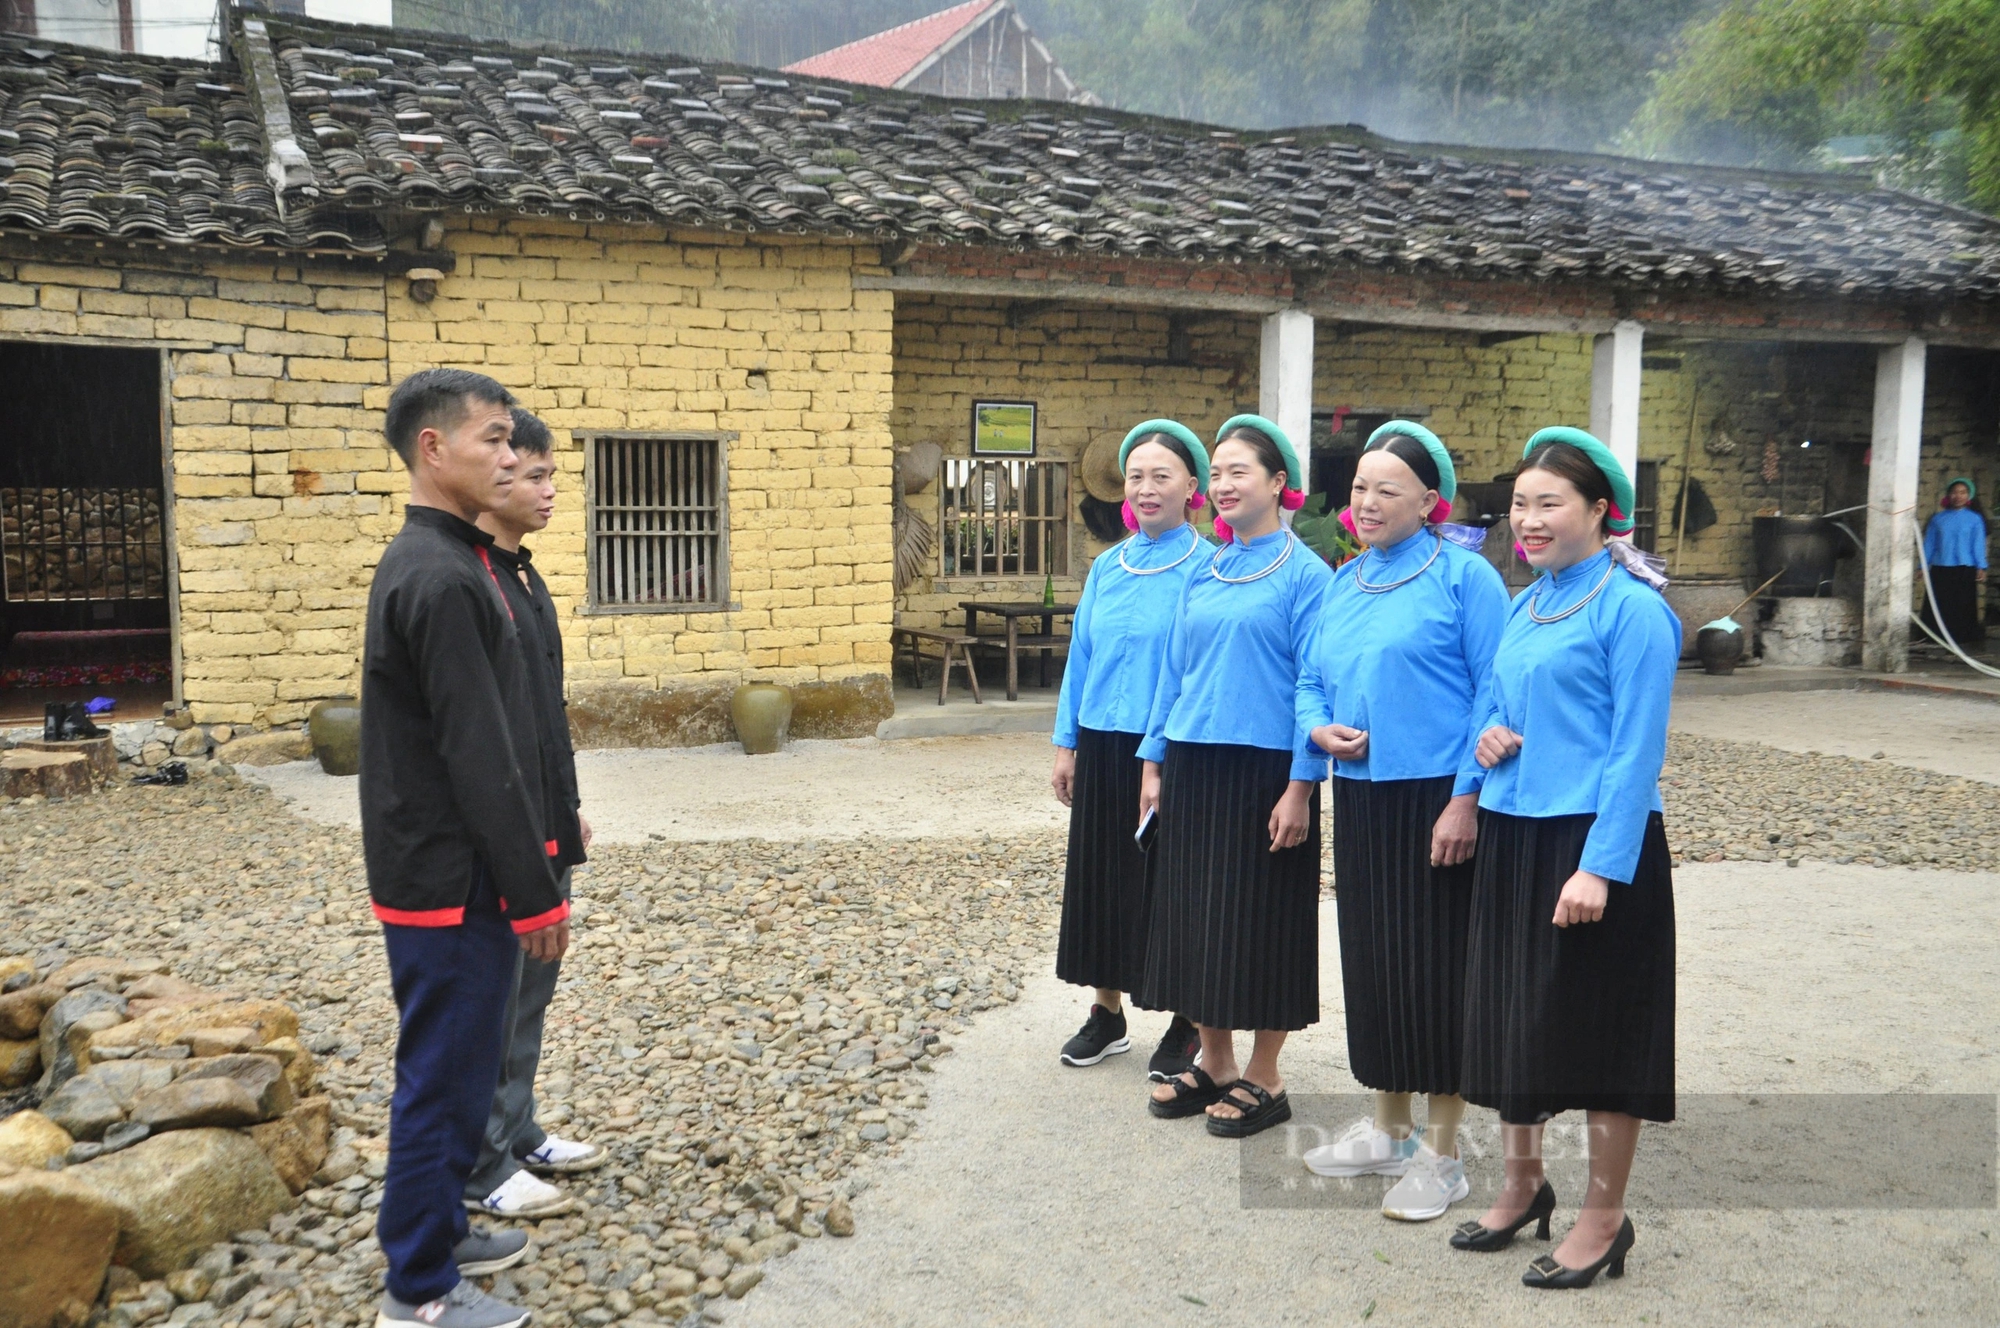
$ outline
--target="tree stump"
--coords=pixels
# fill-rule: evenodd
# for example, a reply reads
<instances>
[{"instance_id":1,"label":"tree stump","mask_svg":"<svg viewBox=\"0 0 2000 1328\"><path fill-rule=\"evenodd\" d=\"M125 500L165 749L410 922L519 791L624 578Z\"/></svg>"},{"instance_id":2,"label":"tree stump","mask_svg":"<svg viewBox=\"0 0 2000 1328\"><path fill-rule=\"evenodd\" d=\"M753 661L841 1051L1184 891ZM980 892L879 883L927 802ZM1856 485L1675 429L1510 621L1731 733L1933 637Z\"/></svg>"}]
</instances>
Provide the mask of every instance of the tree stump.
<instances>
[{"instance_id":1,"label":"tree stump","mask_svg":"<svg viewBox=\"0 0 2000 1328\"><path fill-rule=\"evenodd\" d=\"M18 748L0 754L0 797L21 798L40 794L52 799L90 794L94 787L91 765L88 757L76 752L47 752Z\"/></svg>"},{"instance_id":2,"label":"tree stump","mask_svg":"<svg viewBox=\"0 0 2000 1328\"><path fill-rule=\"evenodd\" d=\"M50 741L35 739L19 743L19 749L58 754L71 753L83 755L89 764L93 780L100 786L116 779L119 761L112 738L107 734L96 738Z\"/></svg>"}]
</instances>

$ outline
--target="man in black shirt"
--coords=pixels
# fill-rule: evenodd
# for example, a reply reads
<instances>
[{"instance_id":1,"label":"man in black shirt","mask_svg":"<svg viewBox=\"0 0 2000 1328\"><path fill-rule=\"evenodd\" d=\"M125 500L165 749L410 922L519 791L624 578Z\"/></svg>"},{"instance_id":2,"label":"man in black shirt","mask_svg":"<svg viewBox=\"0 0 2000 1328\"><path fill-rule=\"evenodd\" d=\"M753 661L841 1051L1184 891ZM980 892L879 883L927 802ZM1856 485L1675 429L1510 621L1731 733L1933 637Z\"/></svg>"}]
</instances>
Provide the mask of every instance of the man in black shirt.
<instances>
[{"instance_id":1,"label":"man in black shirt","mask_svg":"<svg viewBox=\"0 0 2000 1328\"><path fill-rule=\"evenodd\" d=\"M592 833L588 821L582 817L565 703L562 646L556 607L522 540L546 527L553 513L555 464L550 431L536 416L515 407L512 445L519 460L514 484L502 507L481 514L478 525L494 538L489 553L510 602L527 652L537 666L535 719L540 732L547 828L565 899L569 897L570 867L582 861ZM561 967L522 956L510 1006L502 1065L480 1155L465 1189L466 1207L506 1218L537 1219L569 1211L575 1203L564 1191L532 1173L567 1174L593 1169L609 1160L607 1148L548 1134L535 1122L533 1090L547 1013Z\"/></svg>"},{"instance_id":2,"label":"man in black shirt","mask_svg":"<svg viewBox=\"0 0 2000 1328\"><path fill-rule=\"evenodd\" d=\"M470 1230L460 1197L478 1151L499 1070L505 1008L511 995L517 950L546 963L559 959L569 944L569 913L547 845L544 759L535 714L538 675L476 519L506 501L519 463L511 446L513 397L496 381L464 370L427 370L405 379L390 398L384 431L409 472L411 489L404 527L385 551L370 589L363 672L360 797L366 866L373 908L383 927L399 1024L386 1177L376 1232L388 1264L377 1328L521 1328L529 1312L490 1297L468 1279L519 1263L528 1248L523 1233Z\"/></svg>"}]
</instances>

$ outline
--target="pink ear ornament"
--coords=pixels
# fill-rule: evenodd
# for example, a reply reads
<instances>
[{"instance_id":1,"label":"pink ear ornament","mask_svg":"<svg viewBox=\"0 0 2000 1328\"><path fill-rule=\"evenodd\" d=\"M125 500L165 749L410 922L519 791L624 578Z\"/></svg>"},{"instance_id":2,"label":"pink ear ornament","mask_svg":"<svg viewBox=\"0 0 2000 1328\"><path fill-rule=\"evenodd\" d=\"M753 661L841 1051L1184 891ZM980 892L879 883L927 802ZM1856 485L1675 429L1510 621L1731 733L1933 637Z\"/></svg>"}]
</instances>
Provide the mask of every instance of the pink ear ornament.
<instances>
[{"instance_id":1,"label":"pink ear ornament","mask_svg":"<svg viewBox=\"0 0 2000 1328\"><path fill-rule=\"evenodd\" d=\"M1137 532L1140 528L1139 520L1129 502L1121 503L1121 514L1124 525L1130 531Z\"/></svg>"},{"instance_id":2,"label":"pink ear ornament","mask_svg":"<svg viewBox=\"0 0 2000 1328\"><path fill-rule=\"evenodd\" d=\"M1284 510L1291 511L1298 511L1304 506L1306 496L1302 491L1286 487L1281 497L1281 505Z\"/></svg>"}]
</instances>

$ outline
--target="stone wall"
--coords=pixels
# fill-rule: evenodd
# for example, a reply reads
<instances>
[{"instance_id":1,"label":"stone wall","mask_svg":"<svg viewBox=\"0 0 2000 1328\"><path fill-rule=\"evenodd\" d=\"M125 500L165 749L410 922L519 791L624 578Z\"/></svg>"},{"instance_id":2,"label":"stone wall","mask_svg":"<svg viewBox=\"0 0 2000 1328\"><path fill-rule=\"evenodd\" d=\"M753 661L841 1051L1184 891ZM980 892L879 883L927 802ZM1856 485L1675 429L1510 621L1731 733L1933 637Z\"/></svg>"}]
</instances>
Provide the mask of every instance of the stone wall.
<instances>
[{"instance_id":1,"label":"stone wall","mask_svg":"<svg viewBox=\"0 0 2000 1328\"><path fill-rule=\"evenodd\" d=\"M558 517L535 546L562 614L572 689L592 742L718 740L713 723L662 722L660 715L712 713L739 679L751 675L801 686L799 734L866 734L889 713L891 300L887 293L854 290L853 274L873 249L677 236L632 227L476 222L448 234L459 265L427 305L371 265L276 263L197 255L148 257L17 243L0 253L0 337L159 346L165 356L183 694L199 723L260 727L298 723L315 700L356 691L368 584L381 550L399 527L407 483L380 433L390 387L409 371L441 365L474 367L500 378L556 430L561 468ZM594 614L586 609L582 432L593 430L713 430L728 434L730 590L728 607L709 612ZM644 704L654 720L628 723Z\"/></svg>"},{"instance_id":2,"label":"stone wall","mask_svg":"<svg viewBox=\"0 0 2000 1328\"><path fill-rule=\"evenodd\" d=\"M183 695L203 721L265 726L298 722L315 699L353 689L369 575L395 520L384 497L402 485L380 436L379 403L363 404L364 389L387 381L382 279L372 268L199 255L137 254L16 242L0 250L0 337L159 346L166 357L174 551L179 571L179 647Z\"/></svg>"},{"instance_id":3,"label":"stone wall","mask_svg":"<svg viewBox=\"0 0 2000 1328\"><path fill-rule=\"evenodd\" d=\"M892 711L887 685L892 610L890 481L891 295L854 289L853 275L875 250L602 227L482 219L451 230L445 240L460 261L429 304L413 301L400 278L389 281L390 381L430 365L474 368L503 381L556 432L559 466L557 512L549 530L532 543L562 618L573 708L583 740L593 744L727 740L726 693L744 676L803 687L797 732L806 737L867 734ZM727 434L729 606L719 611L619 613L588 610L583 436L594 430L718 431Z\"/></svg>"}]
</instances>

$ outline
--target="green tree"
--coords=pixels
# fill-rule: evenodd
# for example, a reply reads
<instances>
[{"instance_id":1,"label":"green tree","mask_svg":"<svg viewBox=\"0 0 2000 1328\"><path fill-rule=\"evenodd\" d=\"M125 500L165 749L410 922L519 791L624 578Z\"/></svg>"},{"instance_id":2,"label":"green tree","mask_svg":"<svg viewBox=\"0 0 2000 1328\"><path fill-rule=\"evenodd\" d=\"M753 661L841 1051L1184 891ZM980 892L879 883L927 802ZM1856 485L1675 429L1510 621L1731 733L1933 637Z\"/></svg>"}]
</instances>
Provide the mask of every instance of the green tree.
<instances>
[{"instance_id":1,"label":"green tree","mask_svg":"<svg viewBox=\"0 0 2000 1328\"><path fill-rule=\"evenodd\" d=\"M1894 182L1993 207L2000 204L2000 0L1740 0L1687 30L1629 134L1632 146L1654 154L1786 166L1813 164L1817 149L1833 134L1869 135L1887 148L1886 172Z\"/></svg>"}]
</instances>

